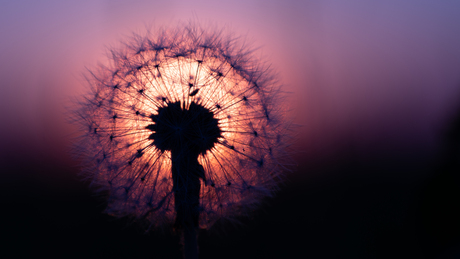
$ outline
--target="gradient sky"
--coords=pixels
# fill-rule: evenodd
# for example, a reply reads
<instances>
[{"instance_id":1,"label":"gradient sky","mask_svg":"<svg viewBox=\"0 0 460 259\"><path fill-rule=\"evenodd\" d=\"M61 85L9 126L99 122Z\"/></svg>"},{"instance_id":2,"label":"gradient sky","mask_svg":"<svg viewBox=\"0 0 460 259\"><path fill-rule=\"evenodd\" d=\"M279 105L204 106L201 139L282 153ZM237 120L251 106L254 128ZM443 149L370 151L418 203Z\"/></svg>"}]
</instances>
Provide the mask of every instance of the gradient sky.
<instances>
[{"instance_id":1,"label":"gradient sky","mask_svg":"<svg viewBox=\"0 0 460 259\"><path fill-rule=\"evenodd\" d=\"M134 32L143 33L146 29L193 20L210 27L224 27L243 36L256 47L261 47L257 54L269 62L280 77L290 95L294 121L302 126L297 134L304 144L316 151L334 143L341 138L354 138L359 146L376 145L382 140L424 148L434 144L437 132L456 105L460 95L460 33L458 29L460 5L457 1L392 1L378 2L356 1L244 1L91 1L3 1L0 13L1 51L0 76L2 80L0 102L5 114L2 138L11 139L13 133L39 142L43 135L65 131L63 108L72 96L82 93L85 85L82 76L86 67L93 68L100 62L104 62L107 49L112 46L119 46L119 41Z\"/></svg>"},{"instance_id":2,"label":"gradient sky","mask_svg":"<svg viewBox=\"0 0 460 259\"><path fill-rule=\"evenodd\" d=\"M68 165L73 163L68 154L73 128L66 123L66 110L73 96L83 93L86 86L82 76L88 68L93 68L107 60L105 54L108 48L120 46L119 42L134 32L143 34L147 29L193 21L210 28L223 27L244 37L255 47L260 47L255 53L272 65L289 95L289 104L293 114L286 115L300 126L295 129L296 157L301 163L331 154L351 145L361 158L381 154L404 157L414 153L434 154L439 145L442 132L460 108L460 1L433 1L411 0L368 1L358 0L342 1L254 0L222 1L100 1L96 0L66 1L0 1L0 108L3 112L0 131L0 151L2 162L24 158ZM7 172L0 180L18 179Z\"/></svg>"}]
</instances>

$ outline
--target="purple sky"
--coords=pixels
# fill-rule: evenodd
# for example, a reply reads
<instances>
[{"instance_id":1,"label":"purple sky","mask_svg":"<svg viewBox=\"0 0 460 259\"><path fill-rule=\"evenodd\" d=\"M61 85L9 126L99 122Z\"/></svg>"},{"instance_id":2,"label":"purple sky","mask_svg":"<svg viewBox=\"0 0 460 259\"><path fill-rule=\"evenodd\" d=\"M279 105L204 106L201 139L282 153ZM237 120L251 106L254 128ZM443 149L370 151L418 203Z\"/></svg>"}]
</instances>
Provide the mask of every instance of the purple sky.
<instances>
[{"instance_id":1,"label":"purple sky","mask_svg":"<svg viewBox=\"0 0 460 259\"><path fill-rule=\"evenodd\" d=\"M116 221L101 213L103 206L77 174L79 167L69 154L74 130L66 121L72 98L84 92L86 85L82 75L106 60L106 49L120 46L119 42L132 34L191 20L209 28L224 27L244 37L258 49L255 54L267 61L278 74L286 92L290 93L288 100L292 113L286 115L296 124L293 149L298 168L294 169L276 197L248 221L247 227L228 228L229 234L202 236L204 258L215 258L215 253L239 254L245 250L254 256L296 258L300 255L315 258L396 258L433 258L456 245L460 252L458 217L454 208L459 204L458 165L451 170L427 166L440 150L441 138L452 119L460 114L460 1L391 0L383 1L282 0L130 1L107 0L51 1L0 0L0 108L2 112L0 131L0 192L3 222L2 231L8 239L6 250L19 254L48 255L54 251L58 258L78 257L99 258L110 256L123 258L164 252L164 258L180 257L178 241L162 235L143 236L138 229L127 227L124 221Z\"/></svg>"},{"instance_id":2,"label":"purple sky","mask_svg":"<svg viewBox=\"0 0 460 259\"><path fill-rule=\"evenodd\" d=\"M83 92L85 84L82 77L86 67L91 68L106 60L105 53L109 46L119 46L119 41L134 32L144 33L146 29L192 20L209 27L224 27L246 37L248 42L261 47L257 53L271 64L290 94L291 116L295 123L302 125L296 132L305 154L326 152L348 141L362 150L383 146L403 152L413 149L430 149L436 145L440 131L458 105L460 90L460 5L459 1L386 1L382 2L356 1L246 1L142 1L66 1L13 1L0 4L0 73L1 83L0 107L4 111L0 139L23 152L37 152L44 149L63 155L69 143L71 129L65 122L65 107L73 96Z\"/></svg>"}]
</instances>

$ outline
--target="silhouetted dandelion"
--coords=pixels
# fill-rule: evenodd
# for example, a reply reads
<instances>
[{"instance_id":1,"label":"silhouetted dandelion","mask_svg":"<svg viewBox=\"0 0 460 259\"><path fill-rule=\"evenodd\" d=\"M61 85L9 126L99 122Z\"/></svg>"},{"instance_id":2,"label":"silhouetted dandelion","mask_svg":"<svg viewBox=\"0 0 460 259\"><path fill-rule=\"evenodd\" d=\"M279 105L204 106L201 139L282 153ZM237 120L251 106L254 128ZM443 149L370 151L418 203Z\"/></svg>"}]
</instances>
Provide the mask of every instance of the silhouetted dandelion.
<instances>
[{"instance_id":1,"label":"silhouetted dandelion","mask_svg":"<svg viewBox=\"0 0 460 259\"><path fill-rule=\"evenodd\" d=\"M89 80L91 90L75 113L76 122L83 127L84 132L76 150L85 157L85 171L92 184L108 194L107 213L118 217L130 217L137 221L148 222L149 229L168 226L184 232L186 250L196 247L196 227L208 228L219 219L230 219L247 212L260 202L263 197L271 196L278 186L286 144L286 126L283 121L279 100L280 90L269 69L250 56L252 52L233 38L192 26L185 26L172 30L165 29L152 36L135 36L120 49L111 51L110 59L111 64L91 73Z\"/></svg>"}]
</instances>

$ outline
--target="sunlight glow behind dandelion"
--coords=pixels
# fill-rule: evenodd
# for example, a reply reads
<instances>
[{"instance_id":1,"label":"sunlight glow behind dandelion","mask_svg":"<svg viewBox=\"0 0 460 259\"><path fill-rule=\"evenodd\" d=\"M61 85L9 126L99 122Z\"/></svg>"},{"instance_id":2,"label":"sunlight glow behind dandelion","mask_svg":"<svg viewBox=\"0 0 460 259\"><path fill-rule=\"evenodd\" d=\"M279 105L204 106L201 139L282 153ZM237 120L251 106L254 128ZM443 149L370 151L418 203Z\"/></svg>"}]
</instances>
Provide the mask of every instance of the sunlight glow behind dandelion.
<instances>
[{"instance_id":1,"label":"sunlight glow behind dandelion","mask_svg":"<svg viewBox=\"0 0 460 259\"><path fill-rule=\"evenodd\" d=\"M75 114L76 121L84 131L76 151L86 159L85 174L100 191L105 191L109 194L106 212L117 217L127 216L147 223L150 228L170 226L178 216L178 189L191 187L186 184L178 186L176 178L195 179L199 188L198 222L201 228L208 228L219 219L229 219L248 212L264 198L273 194L279 182L286 145L287 127L283 122L279 87L268 68L250 56L252 52L232 38L224 38L222 33L209 33L192 25L172 30L163 30L152 36L135 36L120 49L111 51L111 64L92 73L88 79L91 89ZM196 157L194 161L183 162L185 156ZM178 161L176 167L178 173L174 173L174 161Z\"/></svg>"}]
</instances>

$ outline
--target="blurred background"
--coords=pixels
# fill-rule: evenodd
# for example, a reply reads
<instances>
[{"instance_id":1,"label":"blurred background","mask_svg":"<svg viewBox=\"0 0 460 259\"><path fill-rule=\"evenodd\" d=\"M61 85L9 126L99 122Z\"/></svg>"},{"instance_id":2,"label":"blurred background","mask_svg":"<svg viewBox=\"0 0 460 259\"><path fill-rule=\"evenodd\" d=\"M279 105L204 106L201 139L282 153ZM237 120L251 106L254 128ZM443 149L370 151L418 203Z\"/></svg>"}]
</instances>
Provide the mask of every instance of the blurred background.
<instances>
[{"instance_id":1,"label":"blurred background","mask_svg":"<svg viewBox=\"0 0 460 259\"><path fill-rule=\"evenodd\" d=\"M4 240L0 246L0 258L26 258L42 256L52 258L181 258L178 237L165 233L144 234L139 227L103 214L104 202L90 191L87 184L78 177L79 165L68 153L76 130L67 123L66 107L71 106L71 100L84 92L86 85L82 75L85 71L105 62L107 50L133 34L164 26L193 21L210 28L224 27L259 47L255 54L272 64L287 92L291 113L285 116L296 124L292 150L296 166L275 198L269 200L249 218L243 218L240 225L229 225L201 233L199 241L202 258L460 258L460 165L460 1L401 1L298 1L294 0L266 1L110 1L106 0L76 1L0 1L0 111L0 173L1 234Z\"/></svg>"}]
</instances>

